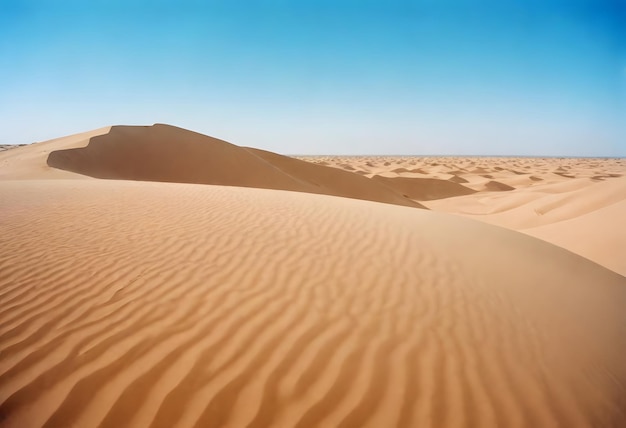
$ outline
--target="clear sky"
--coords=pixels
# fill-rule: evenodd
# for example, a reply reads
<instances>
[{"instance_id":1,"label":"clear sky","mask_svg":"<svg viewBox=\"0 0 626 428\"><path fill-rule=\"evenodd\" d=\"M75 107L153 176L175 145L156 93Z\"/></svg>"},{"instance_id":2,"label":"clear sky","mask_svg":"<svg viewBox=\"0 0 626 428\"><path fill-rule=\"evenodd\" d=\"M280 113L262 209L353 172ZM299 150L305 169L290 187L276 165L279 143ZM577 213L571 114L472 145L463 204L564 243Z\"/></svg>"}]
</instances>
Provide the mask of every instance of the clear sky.
<instances>
[{"instance_id":1,"label":"clear sky","mask_svg":"<svg viewBox=\"0 0 626 428\"><path fill-rule=\"evenodd\" d=\"M188 1L138 0L2 0L0 4L0 144L40 141L113 124L169 123L244 145L290 154L428 154L626 156L626 0L422 0L410 1L328 0Z\"/></svg>"}]
</instances>

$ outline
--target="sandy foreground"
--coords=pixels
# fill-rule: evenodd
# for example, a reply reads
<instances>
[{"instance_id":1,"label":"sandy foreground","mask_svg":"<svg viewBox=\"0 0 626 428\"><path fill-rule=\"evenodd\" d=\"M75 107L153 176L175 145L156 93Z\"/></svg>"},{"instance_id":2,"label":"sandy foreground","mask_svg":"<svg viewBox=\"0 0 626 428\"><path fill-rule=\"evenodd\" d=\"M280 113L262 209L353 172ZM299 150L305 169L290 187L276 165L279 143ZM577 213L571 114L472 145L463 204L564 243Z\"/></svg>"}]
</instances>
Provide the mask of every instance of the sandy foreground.
<instances>
[{"instance_id":1,"label":"sandy foreground","mask_svg":"<svg viewBox=\"0 0 626 428\"><path fill-rule=\"evenodd\" d=\"M0 152L0 425L10 427L126 426L141 427L362 427L617 427L626 426L626 270L624 264L625 173L625 160L557 159L315 157L300 160L237 146L160 124L153 127L114 127Z\"/></svg>"}]
</instances>

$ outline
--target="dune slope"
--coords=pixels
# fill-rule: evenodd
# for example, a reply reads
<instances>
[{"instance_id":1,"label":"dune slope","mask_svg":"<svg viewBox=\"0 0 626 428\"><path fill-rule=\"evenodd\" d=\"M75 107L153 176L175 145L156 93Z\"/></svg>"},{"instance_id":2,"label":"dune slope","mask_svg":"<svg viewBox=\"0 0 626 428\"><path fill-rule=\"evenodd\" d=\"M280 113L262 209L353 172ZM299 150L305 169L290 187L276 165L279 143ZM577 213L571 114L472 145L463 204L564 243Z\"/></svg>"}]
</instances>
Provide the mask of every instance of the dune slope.
<instances>
[{"instance_id":1,"label":"dune slope","mask_svg":"<svg viewBox=\"0 0 626 428\"><path fill-rule=\"evenodd\" d=\"M616 177L609 180L595 182L588 178L572 179L566 182L542 184L528 188L517 189L516 191L490 195L478 194L428 202L429 208L463 215L468 217L515 230L537 237L572 251L626 276L626 235L622 226L623 220L626 216L626 177Z\"/></svg>"},{"instance_id":2,"label":"dune slope","mask_svg":"<svg viewBox=\"0 0 626 428\"><path fill-rule=\"evenodd\" d=\"M105 134L110 131L111 127L105 127L90 131L23 146L15 147L9 151L4 151L0 152L0 180L37 179L62 179L85 178L85 176L78 175L68 171L52 168L46 164L47 157L51 151L84 147L88 144L91 138L96 136Z\"/></svg>"},{"instance_id":3,"label":"dune slope","mask_svg":"<svg viewBox=\"0 0 626 428\"><path fill-rule=\"evenodd\" d=\"M430 209L460 215L526 233L567 249L626 276L626 235L622 226L626 213L626 158L578 158L458 157L378 156L305 156L301 159L343 169L352 166L353 170L386 182L389 186L420 201ZM456 193L460 188L440 186L442 180L460 184L474 192L466 195ZM417 186L424 179L432 181L435 195L427 199L421 193L430 186ZM416 192L412 192L411 183L416 183Z\"/></svg>"},{"instance_id":4,"label":"dune slope","mask_svg":"<svg viewBox=\"0 0 626 428\"><path fill-rule=\"evenodd\" d=\"M583 256L626 276L626 227L621 226L626 218L626 195L623 200L619 202L600 207L593 211L573 218L533 228L524 229L520 231L560 246Z\"/></svg>"},{"instance_id":5,"label":"dune slope","mask_svg":"<svg viewBox=\"0 0 626 428\"><path fill-rule=\"evenodd\" d=\"M394 177L386 177L375 175L372 179L383 183L412 199L423 201L448 198L476 193L476 191L453 181L433 178L416 178Z\"/></svg>"},{"instance_id":6,"label":"dune slope","mask_svg":"<svg viewBox=\"0 0 626 428\"><path fill-rule=\"evenodd\" d=\"M224 185L287 190L355 198L400 205L424 208L423 206L403 196L392 189L356 174L254 149L243 148L211 137L168 125L157 124L152 126L114 126L106 133L93 137L86 147L73 148L51 151L47 159L47 164L55 168L97 178Z\"/></svg>"},{"instance_id":7,"label":"dune slope","mask_svg":"<svg viewBox=\"0 0 626 428\"><path fill-rule=\"evenodd\" d=\"M45 181L0 181L0 320L0 419L5 427L67 426L218 427L224 426L345 427L526 427L530 426L619 427L626 423L626 279L572 253L531 237L460 217L358 200L265 189L104 180L49 180Z\"/></svg>"}]
</instances>

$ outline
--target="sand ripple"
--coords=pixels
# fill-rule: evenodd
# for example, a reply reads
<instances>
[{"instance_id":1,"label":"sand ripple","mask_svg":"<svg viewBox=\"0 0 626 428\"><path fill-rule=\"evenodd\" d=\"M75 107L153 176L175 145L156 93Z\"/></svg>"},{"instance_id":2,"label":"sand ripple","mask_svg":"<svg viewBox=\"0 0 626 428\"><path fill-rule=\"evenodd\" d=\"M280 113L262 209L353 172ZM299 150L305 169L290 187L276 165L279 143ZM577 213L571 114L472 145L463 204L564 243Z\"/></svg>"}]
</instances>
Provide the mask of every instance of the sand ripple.
<instances>
[{"instance_id":1,"label":"sand ripple","mask_svg":"<svg viewBox=\"0 0 626 428\"><path fill-rule=\"evenodd\" d=\"M0 413L4 427L50 426L329 427L434 427L623 426L626 422L626 329L626 283L624 278L564 250L520 234L452 216L384 204L292 192L214 186L85 180L61 181L0 182Z\"/></svg>"}]
</instances>

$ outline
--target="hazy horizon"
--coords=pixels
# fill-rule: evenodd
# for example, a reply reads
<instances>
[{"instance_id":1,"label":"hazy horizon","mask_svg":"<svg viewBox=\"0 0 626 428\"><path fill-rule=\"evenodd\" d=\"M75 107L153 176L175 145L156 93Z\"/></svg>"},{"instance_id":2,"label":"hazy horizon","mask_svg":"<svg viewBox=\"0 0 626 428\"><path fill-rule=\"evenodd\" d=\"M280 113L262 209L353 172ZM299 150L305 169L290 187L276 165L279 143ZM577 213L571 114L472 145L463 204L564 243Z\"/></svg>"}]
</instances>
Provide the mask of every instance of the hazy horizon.
<instances>
[{"instance_id":1,"label":"hazy horizon","mask_svg":"<svg viewBox=\"0 0 626 428\"><path fill-rule=\"evenodd\" d=\"M622 157L626 156L626 5L618 0L481 1L480 6L466 0L397 2L367 1L312 2L254 1L242 6L223 1L130 1L63 2L5 1L0 21L0 144L33 143L115 124L131 125L172 124L237 144L288 154L489 155Z\"/></svg>"}]
</instances>

